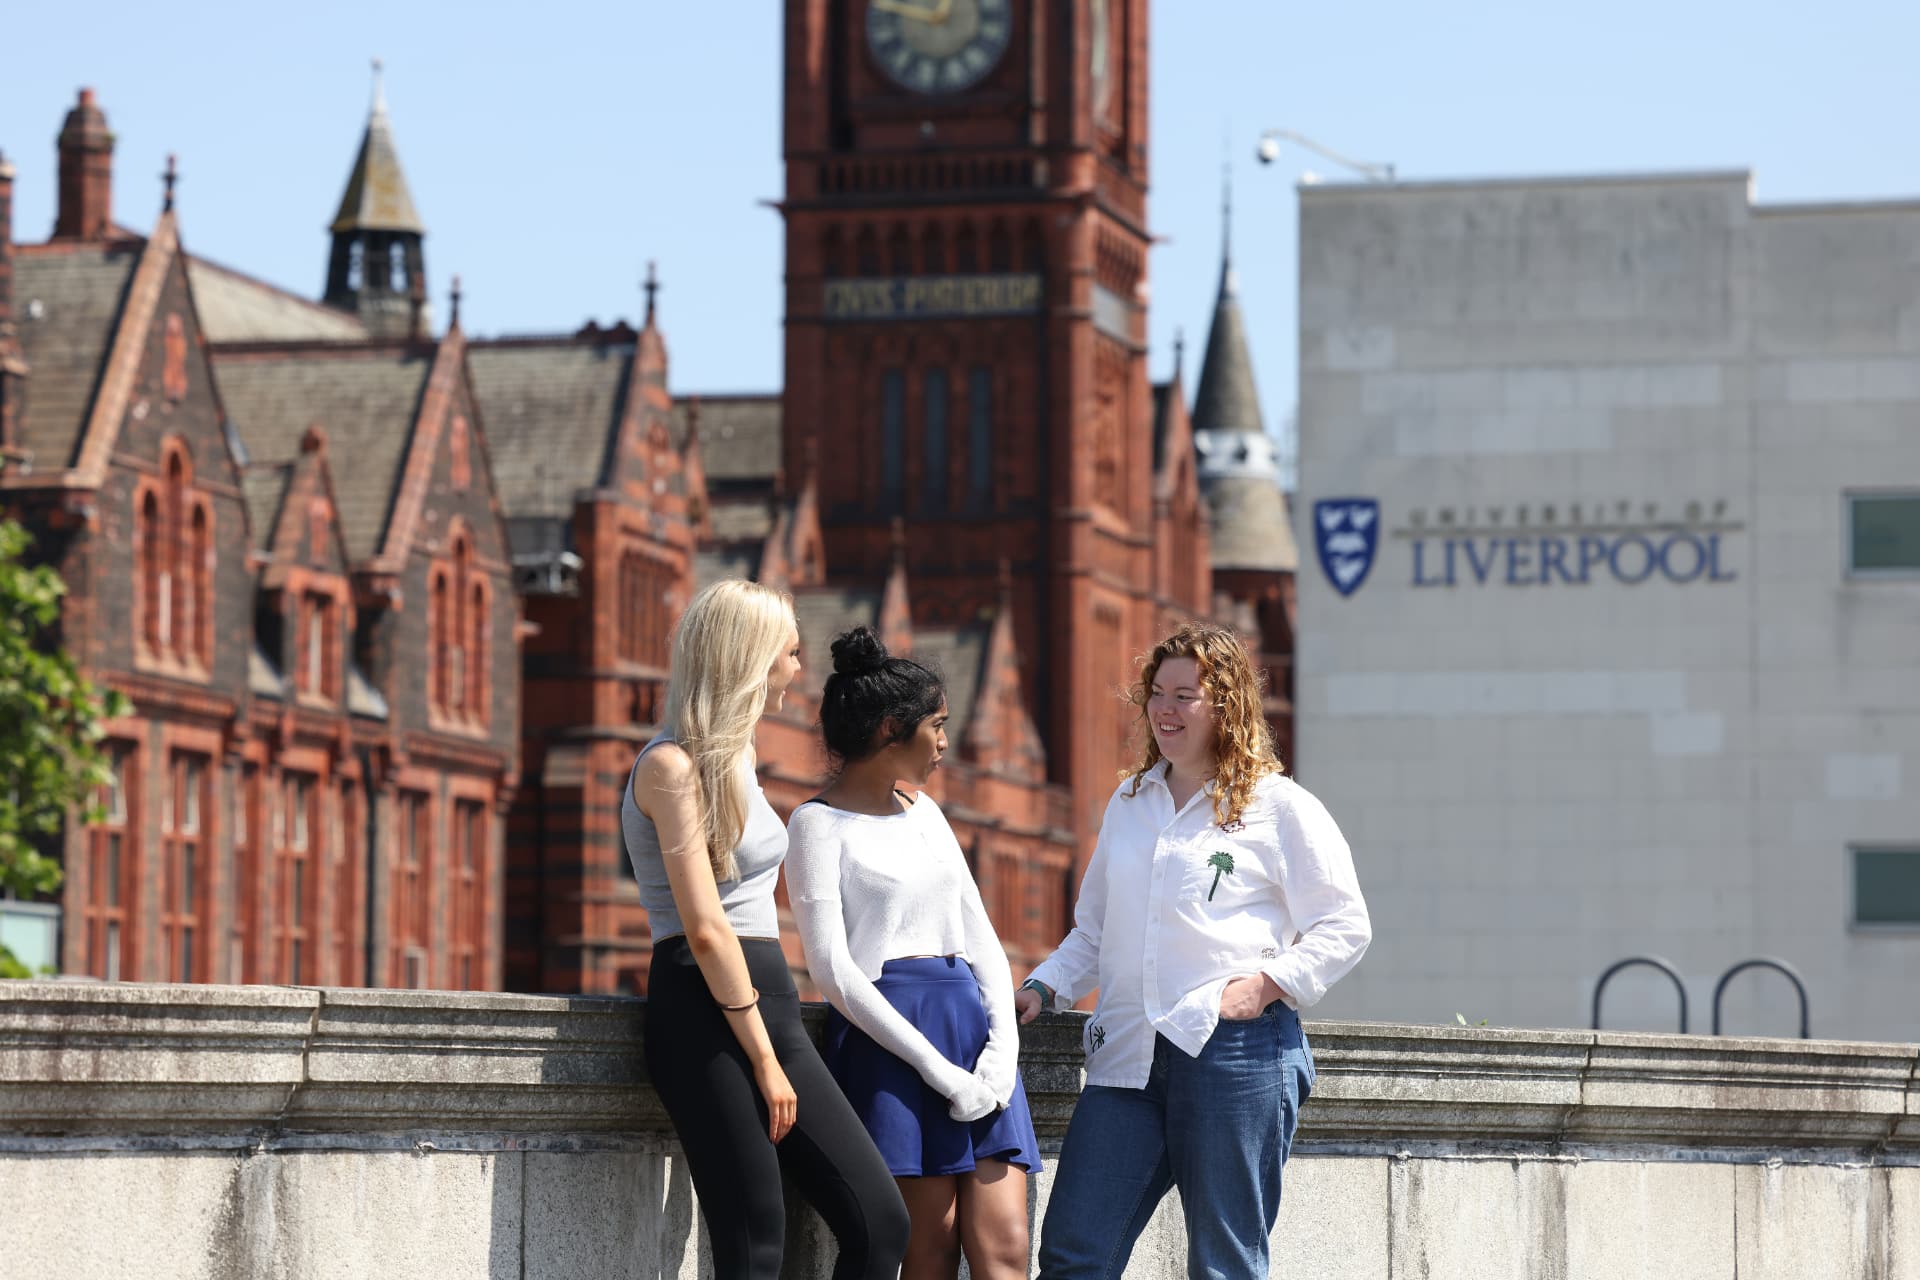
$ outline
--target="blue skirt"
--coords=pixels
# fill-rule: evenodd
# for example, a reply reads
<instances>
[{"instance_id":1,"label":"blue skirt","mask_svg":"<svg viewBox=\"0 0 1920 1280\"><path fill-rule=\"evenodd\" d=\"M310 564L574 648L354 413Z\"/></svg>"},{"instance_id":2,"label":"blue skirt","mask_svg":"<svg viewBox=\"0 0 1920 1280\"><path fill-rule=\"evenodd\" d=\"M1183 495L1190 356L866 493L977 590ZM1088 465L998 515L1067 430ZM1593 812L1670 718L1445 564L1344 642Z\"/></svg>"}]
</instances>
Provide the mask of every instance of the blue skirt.
<instances>
[{"instance_id":1,"label":"blue skirt","mask_svg":"<svg viewBox=\"0 0 1920 1280\"><path fill-rule=\"evenodd\" d=\"M968 1124L951 1119L948 1100L925 1084L915 1070L851 1024L836 1010L829 1011L822 1056L895 1177L952 1175L972 1171L979 1160L997 1158L1037 1174L1042 1166L1023 1082L1018 1076L1010 1103L999 1111ZM957 957L921 957L886 961L875 988L951 1062L971 1071L988 1039L987 1012L971 965Z\"/></svg>"}]
</instances>

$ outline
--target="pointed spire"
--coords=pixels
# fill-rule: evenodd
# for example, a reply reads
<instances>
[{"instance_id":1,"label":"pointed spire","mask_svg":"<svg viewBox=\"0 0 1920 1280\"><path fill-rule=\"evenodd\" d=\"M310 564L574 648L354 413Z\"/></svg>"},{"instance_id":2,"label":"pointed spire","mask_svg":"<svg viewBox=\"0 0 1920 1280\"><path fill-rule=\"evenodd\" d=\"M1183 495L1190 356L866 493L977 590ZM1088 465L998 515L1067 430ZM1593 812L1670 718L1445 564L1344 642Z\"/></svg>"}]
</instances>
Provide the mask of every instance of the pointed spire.
<instances>
[{"instance_id":1,"label":"pointed spire","mask_svg":"<svg viewBox=\"0 0 1920 1280\"><path fill-rule=\"evenodd\" d=\"M177 161L175 153L168 153L166 167L163 173L163 212L170 212L174 209L176 184L178 179Z\"/></svg>"},{"instance_id":2,"label":"pointed spire","mask_svg":"<svg viewBox=\"0 0 1920 1280\"><path fill-rule=\"evenodd\" d=\"M660 287L657 276L656 261L649 259L647 266L647 271L643 287L645 298L645 313L643 327L650 327L654 325L656 308L656 296Z\"/></svg>"},{"instance_id":3,"label":"pointed spire","mask_svg":"<svg viewBox=\"0 0 1920 1280\"><path fill-rule=\"evenodd\" d=\"M1183 326L1176 325L1173 343L1173 361L1172 380L1179 381L1183 373L1185 343Z\"/></svg>"},{"instance_id":4,"label":"pointed spire","mask_svg":"<svg viewBox=\"0 0 1920 1280\"><path fill-rule=\"evenodd\" d=\"M1230 253L1231 198L1230 165L1223 174L1223 229L1220 282L1192 414L1192 424L1196 433L1232 431L1260 434L1264 431Z\"/></svg>"},{"instance_id":5,"label":"pointed spire","mask_svg":"<svg viewBox=\"0 0 1920 1280\"><path fill-rule=\"evenodd\" d=\"M354 231L382 231L424 234L425 228L419 218L395 148L385 101L382 63L375 59L373 101L363 138L331 229L335 233Z\"/></svg>"},{"instance_id":6,"label":"pointed spire","mask_svg":"<svg viewBox=\"0 0 1920 1280\"><path fill-rule=\"evenodd\" d=\"M456 273L451 279L449 329L458 328L460 324L460 313L462 297L461 277Z\"/></svg>"}]
</instances>

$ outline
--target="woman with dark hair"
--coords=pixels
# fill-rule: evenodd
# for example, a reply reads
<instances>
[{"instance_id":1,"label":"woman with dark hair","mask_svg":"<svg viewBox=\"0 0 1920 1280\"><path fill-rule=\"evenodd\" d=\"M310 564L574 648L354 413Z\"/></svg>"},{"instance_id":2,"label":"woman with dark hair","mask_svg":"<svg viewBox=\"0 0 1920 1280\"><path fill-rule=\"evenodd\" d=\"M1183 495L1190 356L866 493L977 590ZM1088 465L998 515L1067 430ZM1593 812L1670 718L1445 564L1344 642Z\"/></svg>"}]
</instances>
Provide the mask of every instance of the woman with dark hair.
<instances>
[{"instance_id":1,"label":"woman with dark hair","mask_svg":"<svg viewBox=\"0 0 1920 1280\"><path fill-rule=\"evenodd\" d=\"M1027 1175L1040 1169L1037 1142L1017 1066L1018 1040L1010 969L954 834L930 796L897 790L899 779L922 788L946 750L947 704L941 679L916 661L890 656L870 628L860 627L837 638L820 708L823 737L837 769L824 793L797 808L789 823L789 892L811 974L831 1005L823 1056L898 1182L912 1222L902 1280L953 1280L963 1253L976 1280L1024 1280L1028 1272Z\"/></svg>"},{"instance_id":2,"label":"woman with dark hair","mask_svg":"<svg viewBox=\"0 0 1920 1280\"><path fill-rule=\"evenodd\" d=\"M674 635L664 729L639 753L622 800L622 832L654 936L643 1044L649 1076L680 1140L708 1231L716 1280L778 1280L784 1252L783 1172L827 1223L839 1244L833 1280L893 1280L906 1246L908 1222L898 1190L806 1034L796 989L779 939L774 887L788 846L780 821L754 777L752 740L758 719L779 709L801 663L791 599L762 584L729 579L707 587L688 605Z\"/></svg>"},{"instance_id":3,"label":"woman with dark hair","mask_svg":"<svg viewBox=\"0 0 1920 1280\"><path fill-rule=\"evenodd\" d=\"M1098 1004L1086 1030L1087 1083L1070 1122L1042 1232L1038 1274L1045 1280L1119 1277L1145 1224L1170 1187L1179 1188L1187 1232L1189 1276L1265 1276L1287 1154L1315 1071L1298 1014L1357 963L1372 934L1347 843L1322 803L1282 773L1263 712L1261 683L1237 637L1225 628L1187 623L1149 653L1133 698L1147 727L1145 756L1113 794L1077 898L1073 931L1023 985L1016 1000L1023 1023L1048 1006L1064 1007L1098 987Z\"/></svg>"}]
</instances>

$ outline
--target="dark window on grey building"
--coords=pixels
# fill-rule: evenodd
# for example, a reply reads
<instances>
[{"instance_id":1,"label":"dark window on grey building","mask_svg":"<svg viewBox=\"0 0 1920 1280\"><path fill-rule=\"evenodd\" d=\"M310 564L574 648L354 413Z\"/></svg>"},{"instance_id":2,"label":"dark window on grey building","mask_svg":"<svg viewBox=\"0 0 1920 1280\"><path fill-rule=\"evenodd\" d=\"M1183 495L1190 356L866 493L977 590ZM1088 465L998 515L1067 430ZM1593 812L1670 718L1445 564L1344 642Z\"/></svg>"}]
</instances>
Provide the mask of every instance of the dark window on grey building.
<instances>
[{"instance_id":1,"label":"dark window on grey building","mask_svg":"<svg viewBox=\"0 0 1920 1280\"><path fill-rule=\"evenodd\" d=\"M1853 923L1864 926L1920 926L1920 844L1910 848L1853 848Z\"/></svg>"},{"instance_id":2,"label":"dark window on grey building","mask_svg":"<svg viewBox=\"0 0 1920 1280\"><path fill-rule=\"evenodd\" d=\"M1904 494L1853 494L1848 496L1849 520L1849 570L1855 573L1920 573L1920 493Z\"/></svg>"}]
</instances>

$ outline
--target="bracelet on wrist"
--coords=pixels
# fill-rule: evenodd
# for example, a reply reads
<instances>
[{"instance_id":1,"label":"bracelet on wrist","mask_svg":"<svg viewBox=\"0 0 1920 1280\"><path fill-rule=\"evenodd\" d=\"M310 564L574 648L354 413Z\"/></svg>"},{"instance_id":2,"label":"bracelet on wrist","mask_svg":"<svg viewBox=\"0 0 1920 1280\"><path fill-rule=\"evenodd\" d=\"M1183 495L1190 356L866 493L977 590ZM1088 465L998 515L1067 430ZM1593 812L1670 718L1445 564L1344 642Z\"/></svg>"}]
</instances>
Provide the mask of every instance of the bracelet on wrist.
<instances>
[{"instance_id":1,"label":"bracelet on wrist","mask_svg":"<svg viewBox=\"0 0 1920 1280\"><path fill-rule=\"evenodd\" d=\"M743 1003L735 1004L720 1003L720 1008L727 1012L742 1012L752 1008L759 1002L760 994L756 988L750 987L751 997Z\"/></svg>"},{"instance_id":2,"label":"bracelet on wrist","mask_svg":"<svg viewBox=\"0 0 1920 1280\"><path fill-rule=\"evenodd\" d=\"M1021 986L1021 990L1033 990L1041 996L1043 1011L1055 1002L1055 992L1044 983L1036 979L1028 978Z\"/></svg>"}]
</instances>

